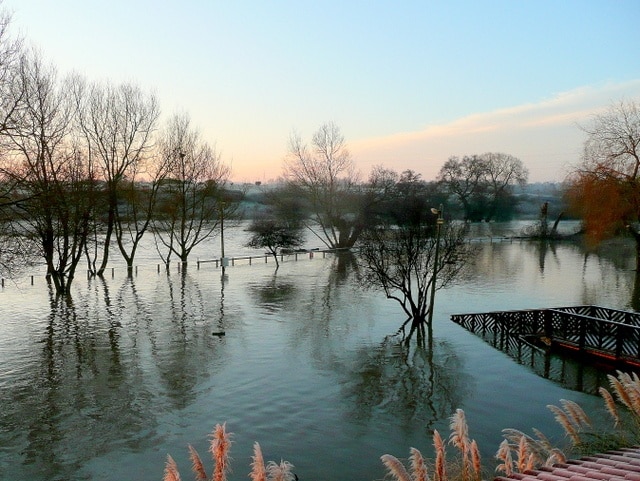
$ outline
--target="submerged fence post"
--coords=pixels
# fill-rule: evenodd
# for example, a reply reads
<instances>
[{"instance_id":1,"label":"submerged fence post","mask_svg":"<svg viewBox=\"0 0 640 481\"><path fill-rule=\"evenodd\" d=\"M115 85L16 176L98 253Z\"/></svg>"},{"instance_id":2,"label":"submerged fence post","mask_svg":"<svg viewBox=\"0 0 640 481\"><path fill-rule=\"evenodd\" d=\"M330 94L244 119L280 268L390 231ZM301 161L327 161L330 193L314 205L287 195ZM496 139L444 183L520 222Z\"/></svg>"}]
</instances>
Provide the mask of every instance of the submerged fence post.
<instances>
[{"instance_id":1,"label":"submerged fence post","mask_svg":"<svg viewBox=\"0 0 640 481\"><path fill-rule=\"evenodd\" d=\"M552 339L553 334L552 311L548 310L545 310L543 314L544 320L544 334L548 339Z\"/></svg>"},{"instance_id":2,"label":"submerged fence post","mask_svg":"<svg viewBox=\"0 0 640 481\"><path fill-rule=\"evenodd\" d=\"M625 326L618 324L616 330L616 342L615 355L616 359L620 359L622 355L623 351L625 336L627 328Z\"/></svg>"}]
</instances>

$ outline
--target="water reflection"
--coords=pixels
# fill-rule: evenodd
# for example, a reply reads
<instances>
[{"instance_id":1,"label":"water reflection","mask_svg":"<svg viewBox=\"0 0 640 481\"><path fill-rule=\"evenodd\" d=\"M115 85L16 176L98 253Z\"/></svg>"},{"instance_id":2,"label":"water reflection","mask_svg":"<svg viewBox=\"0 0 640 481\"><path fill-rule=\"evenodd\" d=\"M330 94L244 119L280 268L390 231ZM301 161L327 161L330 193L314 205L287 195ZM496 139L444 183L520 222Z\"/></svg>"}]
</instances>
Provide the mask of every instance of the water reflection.
<instances>
[{"instance_id":1,"label":"water reflection","mask_svg":"<svg viewBox=\"0 0 640 481\"><path fill-rule=\"evenodd\" d=\"M197 394L197 385L211 374L208 369L210 360L220 355L226 343L225 337L212 335L226 329L224 315L223 299L224 293L224 282L221 283L221 296L218 302L219 309L216 316L211 315L215 312L206 301L208 296L189 273L185 265L176 279L168 273L166 280L171 329L164 329L157 339L157 349L154 353L154 360L159 373L162 390L170 401L172 408L183 408L193 402Z\"/></svg>"},{"instance_id":2,"label":"water reflection","mask_svg":"<svg viewBox=\"0 0 640 481\"><path fill-rule=\"evenodd\" d=\"M329 282L335 285L339 285L348 281L351 274L357 274L359 268L356 255L350 251L339 251L334 254L334 268L331 272Z\"/></svg>"},{"instance_id":3,"label":"water reflection","mask_svg":"<svg viewBox=\"0 0 640 481\"><path fill-rule=\"evenodd\" d=\"M113 282L93 278L87 290L71 298L62 298L51 292L49 298L49 313L42 329L39 353L31 353L30 366L22 366L24 382L7 384L0 392L0 430L2 434L2 473L10 479L51 479L58 480L81 479L83 466L93 458L118 449L141 449L146 445L153 445L159 418L164 413L190 404L197 395L199 385L211 376L210 364L223 355L225 340L211 336L213 325L219 326L217 319L210 319L210 307L202 290L185 271L176 278L171 276L159 280L156 294L165 299L161 304L140 295L136 276L126 276L114 293ZM20 453L7 454L8 445L19 447ZM14 467L4 466L5 455L11 456Z\"/></svg>"},{"instance_id":4,"label":"water reflection","mask_svg":"<svg viewBox=\"0 0 640 481\"><path fill-rule=\"evenodd\" d=\"M446 418L460 406L473 385L472 380L465 374L454 347L450 343L440 340L433 341L429 347L409 346L396 336L390 336L377 346L360 348L355 354L356 362L349 370L343 371L347 377L345 385L345 395L352 403L352 417L361 420L371 420L381 411L392 414L395 424L406 428L420 426L430 433L436 422Z\"/></svg>"},{"instance_id":5,"label":"water reflection","mask_svg":"<svg viewBox=\"0 0 640 481\"><path fill-rule=\"evenodd\" d=\"M295 283L289 278L283 275L278 276L279 269L275 269L271 277L264 282L251 284L249 291L252 295L259 306L271 313L293 307L296 303L297 291Z\"/></svg>"},{"instance_id":6,"label":"water reflection","mask_svg":"<svg viewBox=\"0 0 640 481\"><path fill-rule=\"evenodd\" d=\"M88 303L59 298L52 292L50 314L41 340L40 365L33 368L31 382L21 391L4 393L2 423L18 424L26 429L22 462L37 479L70 479L76 476L85 461L122 443L134 440L141 442L150 435L148 430L153 424L154 414L145 400L145 391L141 387L137 366L122 364L113 324L109 323L105 326Z\"/></svg>"},{"instance_id":7,"label":"water reflection","mask_svg":"<svg viewBox=\"0 0 640 481\"><path fill-rule=\"evenodd\" d=\"M525 337L503 330L496 331L478 330L475 334L493 347L505 353L519 364L528 367L539 376L553 381L571 390L597 395L600 387L608 387L608 381L607 374L614 374L615 369L599 365L588 364L569 356L560 354L536 345Z\"/></svg>"},{"instance_id":8,"label":"water reflection","mask_svg":"<svg viewBox=\"0 0 640 481\"><path fill-rule=\"evenodd\" d=\"M547 261L547 257L550 252L553 260L556 267L560 265L560 260L558 256L557 249L557 242L555 241L543 240L531 242L538 248L538 262L539 272L544 275L545 269L545 265Z\"/></svg>"},{"instance_id":9,"label":"water reflection","mask_svg":"<svg viewBox=\"0 0 640 481\"><path fill-rule=\"evenodd\" d=\"M475 409L474 429L484 434L488 451L497 447L503 426L529 429L531 422L544 431L554 423L544 406L568 395L560 388L545 382L447 321L446 314L592 302L618 308L637 301L640 289L635 273L618 268L619 264L570 244L504 243L482 244L474 270L456 287L438 292L439 317L431 347L405 346L390 336L404 319L402 309L376 292L359 290L353 277L357 267L352 255L333 255L283 264L277 273L262 265L229 267L224 277L209 263L205 269L155 273L112 279L78 282L72 303L66 303L35 290L3 298L4 320L0 327L0 479L126 480L132 466L160 480L166 452L179 455L189 442L204 440L213 423L227 420L238 437L234 450L240 480L255 439L300 467L301 479L327 479L344 465L344 479L381 479L384 473L378 457L385 452L406 453L410 446L429 447L431 427L442 427L455 408ZM552 359L540 368L573 379L580 374ZM531 384L542 413L535 419ZM531 356L521 350L521 362L531 366Z\"/></svg>"}]
</instances>

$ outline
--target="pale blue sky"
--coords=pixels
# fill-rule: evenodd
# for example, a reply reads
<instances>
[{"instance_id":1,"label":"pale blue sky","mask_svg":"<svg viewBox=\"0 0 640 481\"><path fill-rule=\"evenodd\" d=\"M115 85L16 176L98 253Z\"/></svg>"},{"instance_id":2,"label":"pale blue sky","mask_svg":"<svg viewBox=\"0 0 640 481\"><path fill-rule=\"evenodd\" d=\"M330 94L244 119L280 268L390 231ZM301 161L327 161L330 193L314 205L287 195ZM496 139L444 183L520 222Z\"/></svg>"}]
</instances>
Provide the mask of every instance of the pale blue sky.
<instances>
[{"instance_id":1,"label":"pale blue sky","mask_svg":"<svg viewBox=\"0 0 640 481\"><path fill-rule=\"evenodd\" d=\"M177 111L187 111L208 141L216 144L224 160L232 165L235 180L267 180L280 176L289 136L294 129L307 139L321 124L331 120L341 127L359 170L366 176L372 165L381 164L400 171L411 167L431 180L449 156L498 151L518 156L529 168L532 181L562 180L570 163L578 161L584 135L575 125L612 102L640 98L640 0L544 1L249 1L39 0L4 0L3 6L14 13L13 28L24 35L63 73L75 70L94 80L131 81L158 94L165 118Z\"/></svg>"}]
</instances>

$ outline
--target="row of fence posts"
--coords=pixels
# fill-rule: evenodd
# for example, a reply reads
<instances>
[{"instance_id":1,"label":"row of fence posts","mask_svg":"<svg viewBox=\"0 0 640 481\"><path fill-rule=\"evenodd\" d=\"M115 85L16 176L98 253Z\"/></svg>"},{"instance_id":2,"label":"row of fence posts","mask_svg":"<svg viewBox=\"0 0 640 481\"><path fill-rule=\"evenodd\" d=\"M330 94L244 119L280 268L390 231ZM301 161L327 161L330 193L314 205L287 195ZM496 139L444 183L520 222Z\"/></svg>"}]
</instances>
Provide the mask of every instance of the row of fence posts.
<instances>
[{"instance_id":1,"label":"row of fence posts","mask_svg":"<svg viewBox=\"0 0 640 481\"><path fill-rule=\"evenodd\" d=\"M231 258L225 257L217 259L207 260L197 260L197 269L200 269L200 264L209 263L215 263L216 269L220 266L225 267L229 267L229 261L231 266L235 266L235 260L248 260L250 265L252 265L252 259L260 259L264 258L264 262L268 264L268 258L272 256L269 254L262 256L232 257ZM0 277L0 288L4 289L5 285L5 279ZM183 262L178 262L177 265L178 272L181 272ZM111 267L111 278L114 278L115 274L115 267ZM314 251L307 251L310 259L314 257ZM138 266L137 265L132 269L137 277L138 274ZM87 269L87 279L92 278L92 272ZM34 275L30 275L30 284L34 286ZM281 261L283 261L285 256L291 255L289 254L280 254ZM299 252L293 253L296 262L298 259ZM160 273L161 269L161 264L157 264L157 272ZM322 251L322 257L326 258L326 251Z\"/></svg>"},{"instance_id":2,"label":"row of fence posts","mask_svg":"<svg viewBox=\"0 0 640 481\"><path fill-rule=\"evenodd\" d=\"M270 254L266 254L263 256L259 256L233 257L225 257L217 259L207 260L197 260L197 268L200 269L200 264L209 263L215 263L216 268L220 266L225 267L231 266L235 266L235 260L248 260L249 265L252 265L252 259L264 259L264 263L268 263L268 259L273 256ZM314 251L307 251L310 259L314 257ZM279 254L281 261L284 261L284 257L291 254ZM299 252L293 253L295 262L298 258ZM326 256L326 251L322 251L322 257L325 258Z\"/></svg>"},{"instance_id":3,"label":"row of fence posts","mask_svg":"<svg viewBox=\"0 0 640 481\"><path fill-rule=\"evenodd\" d=\"M3 288L5 287L5 280L6 279L2 278L0 280L0 287ZM34 275L31 275L30 278L30 283L33 287L34 283Z\"/></svg>"}]
</instances>

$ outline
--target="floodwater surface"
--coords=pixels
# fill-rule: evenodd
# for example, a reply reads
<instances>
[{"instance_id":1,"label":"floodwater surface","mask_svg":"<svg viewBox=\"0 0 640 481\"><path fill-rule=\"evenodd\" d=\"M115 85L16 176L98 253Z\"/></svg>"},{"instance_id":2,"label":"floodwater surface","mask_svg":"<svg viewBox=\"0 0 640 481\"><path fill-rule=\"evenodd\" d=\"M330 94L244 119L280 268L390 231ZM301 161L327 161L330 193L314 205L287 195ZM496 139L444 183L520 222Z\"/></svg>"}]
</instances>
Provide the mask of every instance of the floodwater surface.
<instances>
[{"instance_id":1,"label":"floodwater surface","mask_svg":"<svg viewBox=\"0 0 640 481\"><path fill-rule=\"evenodd\" d=\"M357 287L354 257L318 254L286 258L277 271L272 261L239 262L222 272L211 263L159 272L150 250L132 278L120 267L103 280L76 278L72 302L55 301L42 279L8 282L0 293L0 480L65 480L161 480L167 453L177 461L183 479L191 479L187 445L193 445L209 465L208 438L216 423L226 423L227 431L233 432L231 480L247 479L253 443L259 441L266 460L289 460L301 481L340 479L371 481L385 477L380 455L387 453L406 458L412 446L431 457L432 429L448 434L448 418L458 408L465 409L471 436L477 440L485 458L492 457L501 441L501 428L512 427L528 432L537 427L562 445L563 436L546 406L569 398L597 413L602 403L597 397L574 389L603 377L566 360L553 360L551 380L539 376L534 366L516 361L450 321L450 314L588 304L623 309L637 308L632 248L622 243L589 255L576 244L485 240L478 245L474 266L456 286L437 292L433 349L403 348L393 334L405 318L399 306L376 291ZM224 233L230 240L226 252L234 252L232 234ZM207 248L217 253L214 240Z\"/></svg>"}]
</instances>

